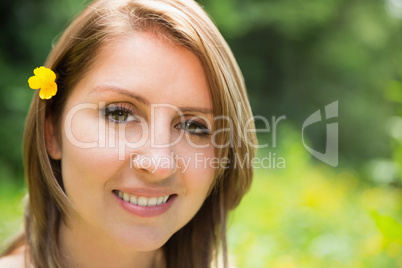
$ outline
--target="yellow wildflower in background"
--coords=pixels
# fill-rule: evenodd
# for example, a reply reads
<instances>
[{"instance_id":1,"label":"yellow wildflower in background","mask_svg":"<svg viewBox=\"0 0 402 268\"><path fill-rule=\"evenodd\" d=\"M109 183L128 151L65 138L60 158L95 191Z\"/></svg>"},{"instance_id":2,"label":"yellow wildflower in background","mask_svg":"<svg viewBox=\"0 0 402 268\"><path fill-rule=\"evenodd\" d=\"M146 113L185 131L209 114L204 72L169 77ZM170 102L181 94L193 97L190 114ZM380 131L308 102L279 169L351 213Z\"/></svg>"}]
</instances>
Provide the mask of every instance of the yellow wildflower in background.
<instances>
[{"instance_id":1,"label":"yellow wildflower in background","mask_svg":"<svg viewBox=\"0 0 402 268\"><path fill-rule=\"evenodd\" d=\"M49 99L53 97L57 92L56 75L52 70L47 68L43 66L37 68L35 68L33 72L34 72L34 76L31 76L28 80L28 81L30 88L35 89L40 89L39 95L41 99Z\"/></svg>"}]
</instances>

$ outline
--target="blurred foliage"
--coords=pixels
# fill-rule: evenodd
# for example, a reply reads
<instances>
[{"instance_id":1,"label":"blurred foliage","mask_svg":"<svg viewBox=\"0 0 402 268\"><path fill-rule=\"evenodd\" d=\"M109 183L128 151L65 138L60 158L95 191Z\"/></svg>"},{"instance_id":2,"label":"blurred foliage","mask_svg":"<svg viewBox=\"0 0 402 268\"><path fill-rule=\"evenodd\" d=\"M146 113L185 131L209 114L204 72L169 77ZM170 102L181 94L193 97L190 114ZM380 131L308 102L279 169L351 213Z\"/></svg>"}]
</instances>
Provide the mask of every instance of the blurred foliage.
<instances>
[{"instance_id":1,"label":"blurred foliage","mask_svg":"<svg viewBox=\"0 0 402 268\"><path fill-rule=\"evenodd\" d=\"M24 208L23 197L26 191L25 191L24 187L16 186L12 184L7 184L1 181L0 186L0 252L2 252L6 246L10 243L15 235L22 230L23 226L23 210Z\"/></svg>"},{"instance_id":2,"label":"blurred foliage","mask_svg":"<svg viewBox=\"0 0 402 268\"><path fill-rule=\"evenodd\" d=\"M42 65L51 49L53 42L66 26L71 17L83 8L82 0L55 1L43 0L18 0L14 1L0 1L0 30L1 34L0 43L0 114L4 115L0 118L0 138L2 142L0 148L0 180L11 182L15 180L22 181L23 171L21 157L21 147L24 122L33 92L28 86L27 80L32 74L34 68Z\"/></svg>"},{"instance_id":3,"label":"blurred foliage","mask_svg":"<svg viewBox=\"0 0 402 268\"><path fill-rule=\"evenodd\" d=\"M254 113L269 118L285 115L286 119L280 122L276 133L262 133L259 137L261 143L269 142L270 146L259 152L260 157L285 158L286 168L257 169L255 182L251 191L234 214L230 236L231 254L237 267L402 267L401 229L402 217L401 183L402 175L402 0L307 0L199 0L214 20L232 48L245 77ZM0 2L0 114L0 220L0 242L21 226L22 210L21 199L25 192L22 185L23 169L21 159L21 144L24 121L33 91L28 88L27 80L35 67L42 65L53 44L67 24L86 4L83 0L17 0ZM304 120L314 112L337 100L339 104L339 146L340 166L331 168L310 156L302 146L301 131ZM324 151L326 139L325 121L305 133L312 147Z\"/></svg>"},{"instance_id":4,"label":"blurred foliage","mask_svg":"<svg viewBox=\"0 0 402 268\"><path fill-rule=\"evenodd\" d=\"M252 188L232 217L229 238L231 260L236 268L246 267L299 268L325 267L333 268L375 268L382 267L393 268L402 267L402 189L383 185L373 185L362 180L355 171L348 169L335 170L325 164L312 166L310 162L310 157L298 140L298 132L287 126L282 134L286 136L286 143L276 154L276 158L286 155L287 168L256 169L256 176ZM260 151L260 158L267 157L268 151Z\"/></svg>"},{"instance_id":5,"label":"blurred foliage","mask_svg":"<svg viewBox=\"0 0 402 268\"><path fill-rule=\"evenodd\" d=\"M339 136L340 160L341 165L356 168L363 171L367 169L368 160L381 159L390 161L393 149L390 145L390 139L386 132L386 121L392 115L402 116L402 111L399 107L402 99L401 76L402 66L402 34L402 2L398 0L377 1L357 0L350 1L344 0L311 0L307 1L287 0L276 1L272 0L219 0L201 0L231 45L243 71L250 94L252 105L255 113L266 116L277 115L286 115L289 123L300 130L303 122L314 111L334 101L339 100L339 116L340 132ZM324 149L325 139L325 127L308 134L316 149ZM384 96L399 100L396 105Z\"/></svg>"}]
</instances>

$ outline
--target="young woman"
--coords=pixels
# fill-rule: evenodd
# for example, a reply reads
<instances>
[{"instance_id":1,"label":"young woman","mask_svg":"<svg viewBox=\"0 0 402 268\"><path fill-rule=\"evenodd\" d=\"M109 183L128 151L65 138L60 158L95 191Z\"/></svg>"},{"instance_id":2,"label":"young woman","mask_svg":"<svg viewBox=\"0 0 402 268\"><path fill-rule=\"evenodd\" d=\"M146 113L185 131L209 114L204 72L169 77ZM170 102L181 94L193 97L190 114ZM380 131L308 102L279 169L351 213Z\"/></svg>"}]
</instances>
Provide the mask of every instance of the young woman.
<instances>
[{"instance_id":1,"label":"young woman","mask_svg":"<svg viewBox=\"0 0 402 268\"><path fill-rule=\"evenodd\" d=\"M237 206L250 186L252 178L252 161L256 141L251 111L241 73L228 46L205 12L193 0L123 0L119 1L99 0L89 5L68 27L48 57L45 66L35 70L35 77L29 81L31 87L40 89L39 94L35 94L27 119L24 140L24 159L29 195L25 216L25 231L6 251L0 261L0 267L165 267L169 268L212 267L212 263L217 263L218 255L223 258L222 266L227 267L226 240L226 220L228 212Z\"/></svg>"}]
</instances>

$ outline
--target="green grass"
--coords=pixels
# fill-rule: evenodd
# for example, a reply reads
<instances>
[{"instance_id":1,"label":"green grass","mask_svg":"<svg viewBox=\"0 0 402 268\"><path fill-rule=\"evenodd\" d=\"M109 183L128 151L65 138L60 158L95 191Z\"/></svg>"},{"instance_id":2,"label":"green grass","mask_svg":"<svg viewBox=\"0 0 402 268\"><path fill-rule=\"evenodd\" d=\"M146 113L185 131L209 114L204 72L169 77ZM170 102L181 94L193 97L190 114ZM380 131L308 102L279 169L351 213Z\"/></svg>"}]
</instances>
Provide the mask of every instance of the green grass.
<instances>
[{"instance_id":1,"label":"green grass","mask_svg":"<svg viewBox=\"0 0 402 268\"><path fill-rule=\"evenodd\" d=\"M288 146L284 154L287 161L287 169L257 169L255 179L251 190L245 197L237 210L233 213L229 235L230 252L235 268L267 268L323 268L360 268L393 268L402 267L402 191L385 185L379 186L370 186L351 170L335 169L325 165L318 166L310 164L308 153L295 143ZM260 156L265 154L261 151Z\"/></svg>"},{"instance_id":2,"label":"green grass","mask_svg":"<svg viewBox=\"0 0 402 268\"><path fill-rule=\"evenodd\" d=\"M2 181L0 184L0 251L2 251L7 245L15 234L22 229L23 225L23 214L24 206L23 202L25 194L25 189L18 185L11 183Z\"/></svg>"}]
</instances>

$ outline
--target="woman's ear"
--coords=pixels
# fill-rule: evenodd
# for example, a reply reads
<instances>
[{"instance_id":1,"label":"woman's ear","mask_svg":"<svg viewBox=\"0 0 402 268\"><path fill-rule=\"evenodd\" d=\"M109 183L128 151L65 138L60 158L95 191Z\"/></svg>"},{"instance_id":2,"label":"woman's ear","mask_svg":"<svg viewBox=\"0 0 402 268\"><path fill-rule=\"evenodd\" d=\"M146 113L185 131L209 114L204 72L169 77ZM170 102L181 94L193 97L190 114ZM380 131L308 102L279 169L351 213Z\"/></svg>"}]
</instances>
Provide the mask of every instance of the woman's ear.
<instances>
[{"instance_id":1,"label":"woman's ear","mask_svg":"<svg viewBox=\"0 0 402 268\"><path fill-rule=\"evenodd\" d=\"M48 153L52 159L56 160L60 160L62 155L61 149L56 133L54 125L51 119L52 118L46 118L45 121L45 136L46 148Z\"/></svg>"}]
</instances>

